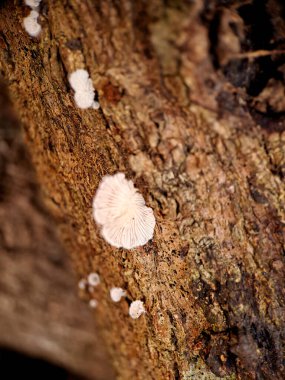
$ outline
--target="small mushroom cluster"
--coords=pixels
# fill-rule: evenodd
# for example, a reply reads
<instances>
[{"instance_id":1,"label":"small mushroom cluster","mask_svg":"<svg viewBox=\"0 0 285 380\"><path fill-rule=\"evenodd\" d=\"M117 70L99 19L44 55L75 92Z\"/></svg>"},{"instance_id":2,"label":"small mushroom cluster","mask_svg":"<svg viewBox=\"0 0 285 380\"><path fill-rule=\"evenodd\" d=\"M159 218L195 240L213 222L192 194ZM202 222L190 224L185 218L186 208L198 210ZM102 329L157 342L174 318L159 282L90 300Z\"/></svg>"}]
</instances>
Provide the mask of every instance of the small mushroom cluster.
<instances>
[{"instance_id":1,"label":"small mushroom cluster","mask_svg":"<svg viewBox=\"0 0 285 380\"><path fill-rule=\"evenodd\" d=\"M39 8L41 0L25 0L25 4L31 8L30 14L26 17L23 20L23 24L26 31L30 36L35 37L39 36L39 35L41 31L41 26L38 22L39 12Z\"/></svg>"},{"instance_id":2,"label":"small mushroom cluster","mask_svg":"<svg viewBox=\"0 0 285 380\"><path fill-rule=\"evenodd\" d=\"M104 176L100 183L93 200L93 215L94 219L101 229L101 233L106 242L115 247L119 248L132 249L143 245L153 238L155 223L155 218L152 209L146 206L144 198L135 187L132 181L126 179L124 173L115 173L117 174ZM129 316L135 320L145 313L144 303L140 300L131 301L129 308ZM110 289L110 296L113 302L119 302L124 297L126 297L126 291L119 287L114 287Z\"/></svg>"},{"instance_id":3,"label":"small mushroom cluster","mask_svg":"<svg viewBox=\"0 0 285 380\"><path fill-rule=\"evenodd\" d=\"M74 91L74 101L78 108L85 109L92 108L98 110L100 106L99 102L95 100L95 90L91 79L88 73L85 69L77 69L69 75L69 81L70 85ZM42 29L40 24L38 23L39 11L40 4L41 0L25 0L25 4L30 7L31 10L28 16L23 19L23 24L24 28L28 34L32 37L38 37L40 34Z\"/></svg>"},{"instance_id":4,"label":"small mushroom cluster","mask_svg":"<svg viewBox=\"0 0 285 380\"><path fill-rule=\"evenodd\" d=\"M94 100L95 94L95 90L91 79L87 71L83 69L77 69L69 75L69 81L70 85L74 91L74 99L77 106L82 109L92 108L95 109L100 109L100 103Z\"/></svg>"},{"instance_id":5,"label":"small mushroom cluster","mask_svg":"<svg viewBox=\"0 0 285 380\"><path fill-rule=\"evenodd\" d=\"M88 290L91 295L92 293L92 296L95 289L100 283L100 277L98 273L92 272L87 276L87 280L86 278L82 278L78 283L78 286L80 290ZM98 304L98 302L96 299L92 298L89 301L89 306L92 308L96 308Z\"/></svg>"},{"instance_id":6,"label":"small mushroom cluster","mask_svg":"<svg viewBox=\"0 0 285 380\"><path fill-rule=\"evenodd\" d=\"M116 248L133 249L144 245L153 238L155 225L155 217L152 209L146 206L144 198L135 187L133 181L125 179L125 174L120 172L113 175L107 175L103 177L99 185L93 200L93 217L100 229L102 237L111 245ZM69 82L71 87L74 91L74 101L78 108L85 109L91 108L96 109L100 108L99 102L95 100L95 90L91 79L88 72L84 69L77 69L69 75ZM28 16L24 18L23 25L28 34L33 37L38 37L41 31L41 26L38 22L40 4L41 0L25 0L25 4L30 7L31 11ZM100 283L100 278L98 273L90 273L86 279L84 278L79 281L78 285L81 290L88 290L93 295L95 289ZM131 302L129 309L129 314L131 318L136 319L140 317L145 311L144 303L140 300L136 300ZM114 302L118 302L124 297L126 297L126 291L118 287L113 287L110 291L110 297ZM89 302L90 308L96 308L99 302L92 297Z\"/></svg>"},{"instance_id":7,"label":"small mushroom cluster","mask_svg":"<svg viewBox=\"0 0 285 380\"><path fill-rule=\"evenodd\" d=\"M87 275L87 279L83 278L78 282L78 286L80 290L88 290L90 294L94 294L94 288L100 284L100 278L98 274L94 272ZM132 301L129 307L129 316L134 319L139 318L142 314L146 312L143 302L140 300ZM128 296L125 290L119 287L112 287L110 290L110 297L114 303L119 303L122 298ZM91 297L89 301L89 308L95 308L98 306L98 302L95 298Z\"/></svg>"},{"instance_id":8,"label":"small mushroom cluster","mask_svg":"<svg viewBox=\"0 0 285 380\"><path fill-rule=\"evenodd\" d=\"M129 316L134 319L135 319L139 318L142 314L146 312L145 309L143 302L140 300L134 300L136 301L132 301L129 307ZM126 296L126 292L124 289L117 287L112 287L110 291L110 296L113 302L118 302L122 299L121 298Z\"/></svg>"}]
</instances>

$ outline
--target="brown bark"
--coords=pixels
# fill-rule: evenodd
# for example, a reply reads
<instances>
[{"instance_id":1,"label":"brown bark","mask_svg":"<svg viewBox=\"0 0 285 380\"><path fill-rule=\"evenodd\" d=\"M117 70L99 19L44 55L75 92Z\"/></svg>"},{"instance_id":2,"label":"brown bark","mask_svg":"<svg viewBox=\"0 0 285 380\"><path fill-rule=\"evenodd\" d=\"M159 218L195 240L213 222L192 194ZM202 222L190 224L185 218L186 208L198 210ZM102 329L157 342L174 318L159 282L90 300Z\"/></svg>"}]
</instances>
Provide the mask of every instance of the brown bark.
<instances>
[{"instance_id":1,"label":"brown bark","mask_svg":"<svg viewBox=\"0 0 285 380\"><path fill-rule=\"evenodd\" d=\"M70 0L43 2L41 9L42 35L37 39L31 39L20 26L27 8L9 2L1 8L1 70L8 83L14 103L24 124L25 134L46 200L56 219L63 239L73 259L79 278L94 270L99 272L103 280L97 294L99 305L96 315L121 379L194 379L222 377L244 379L284 379L284 196L285 141L284 122L284 48L285 40L284 7L281 1L159 1L92 1ZM143 247L130 251L112 248L101 238L92 218L91 206L92 198L102 176L122 170L132 179L154 211L157 223L154 239ZM102 108L98 111L77 109L66 76L76 68L86 68L91 75ZM144 299L148 314L135 321L128 318L128 302L132 299ZM113 285L125 287L130 297L118 305L111 304L108 293Z\"/></svg>"},{"instance_id":2,"label":"brown bark","mask_svg":"<svg viewBox=\"0 0 285 380\"><path fill-rule=\"evenodd\" d=\"M55 227L50 216L43 205L33 169L22 140L19 127L3 84L0 81L0 218L1 222L0 229L0 349L7 348L60 365L68 370L87 379L102 380L114 378L103 344L90 312L76 294L77 285L69 260L62 247L57 236ZM0 350L1 363L5 364Z\"/></svg>"}]
</instances>

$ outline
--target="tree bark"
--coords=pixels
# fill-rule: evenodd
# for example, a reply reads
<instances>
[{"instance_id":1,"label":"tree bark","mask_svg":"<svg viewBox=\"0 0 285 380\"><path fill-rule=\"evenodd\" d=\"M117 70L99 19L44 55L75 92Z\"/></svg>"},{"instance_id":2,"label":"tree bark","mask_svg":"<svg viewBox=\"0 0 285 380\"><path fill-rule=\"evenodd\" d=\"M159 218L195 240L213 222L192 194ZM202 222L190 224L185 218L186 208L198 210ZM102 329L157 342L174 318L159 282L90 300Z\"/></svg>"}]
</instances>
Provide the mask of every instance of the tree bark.
<instances>
[{"instance_id":1,"label":"tree bark","mask_svg":"<svg viewBox=\"0 0 285 380\"><path fill-rule=\"evenodd\" d=\"M42 1L40 21L43 29L39 38L30 38L22 27L22 20L29 10L17 1L3 4L0 15L1 72L8 83L14 104L24 125L25 135L47 204L52 212L80 279L92 271L98 271L103 281L96 294L99 305L94 315L101 327L120 379L214 379L218 377L244 379L283 379L285 375L284 362L284 221L285 130L284 125L284 51L285 37L284 6L279 0L257 1L182 1L92 1ZM136 185L154 211L157 222L154 239L144 246L130 251L113 248L103 240L92 218L92 199L102 176L123 171ZM74 103L72 91L68 83L68 74L78 68L85 68L90 74L101 105L101 110L79 110ZM134 299L143 299L147 313L138 320L130 320L127 305ZM127 289L128 297L117 306L110 301L109 290L113 285Z\"/></svg>"},{"instance_id":2,"label":"tree bark","mask_svg":"<svg viewBox=\"0 0 285 380\"><path fill-rule=\"evenodd\" d=\"M114 374L92 315L74 291L77 287L69 259L59 241L52 218L43 205L34 171L22 140L18 122L2 82L0 82L0 216L1 223L0 228L0 353L1 361L8 369L8 364L2 354L5 348L61 366L71 373L82 376L86 379L95 380L114 379ZM13 372L18 363L14 363ZM14 377L10 372L10 378Z\"/></svg>"}]
</instances>

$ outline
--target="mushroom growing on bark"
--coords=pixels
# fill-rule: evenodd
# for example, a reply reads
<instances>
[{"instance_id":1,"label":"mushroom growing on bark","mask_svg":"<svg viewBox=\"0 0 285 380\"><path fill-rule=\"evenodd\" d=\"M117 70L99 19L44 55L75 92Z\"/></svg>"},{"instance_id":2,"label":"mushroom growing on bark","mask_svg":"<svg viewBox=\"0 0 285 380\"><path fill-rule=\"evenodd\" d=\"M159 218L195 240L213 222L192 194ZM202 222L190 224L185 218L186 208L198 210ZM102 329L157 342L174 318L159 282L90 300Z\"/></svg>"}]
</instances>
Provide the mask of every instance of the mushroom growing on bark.
<instances>
[{"instance_id":1,"label":"mushroom growing on bark","mask_svg":"<svg viewBox=\"0 0 285 380\"><path fill-rule=\"evenodd\" d=\"M121 247L129 249L145 245L149 240L153 238L155 223L155 218L152 209L146 206L143 197L134 186L133 181L125 179L125 174L121 173L113 175L108 175L103 178L99 186L93 201L93 215L96 222L101 228L101 234L108 243L115 247Z\"/></svg>"}]
</instances>

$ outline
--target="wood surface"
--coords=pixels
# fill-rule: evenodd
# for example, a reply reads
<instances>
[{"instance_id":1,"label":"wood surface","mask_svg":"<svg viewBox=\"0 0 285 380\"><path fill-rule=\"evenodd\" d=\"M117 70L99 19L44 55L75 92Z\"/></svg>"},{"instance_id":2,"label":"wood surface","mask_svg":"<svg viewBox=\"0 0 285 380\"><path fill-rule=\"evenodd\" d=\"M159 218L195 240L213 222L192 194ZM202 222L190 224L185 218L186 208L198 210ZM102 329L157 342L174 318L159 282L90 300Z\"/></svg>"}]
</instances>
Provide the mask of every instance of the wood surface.
<instances>
[{"instance_id":1,"label":"wood surface","mask_svg":"<svg viewBox=\"0 0 285 380\"><path fill-rule=\"evenodd\" d=\"M65 246L71 257L79 279L94 270L100 274L103 281L96 294L99 304L95 314L120 379L280 379L284 379L284 339L285 323L284 292L285 152L284 111L285 39L284 6L281 1L222 1L214 0L178 1L55 0L42 2L39 19L43 29L39 38L30 38L22 27L22 21L29 11L20 1L4 2L0 9L0 70L8 84L14 106L24 127L25 140L31 154L47 205L52 213ZM92 218L92 199L102 176L123 171L135 184L156 216L155 238L144 246L130 251L111 247L103 240ZM67 76L77 68L85 68L90 74L101 106L100 110L81 110L76 107ZM136 298L144 301L147 313L137 321L128 316L128 304ZM108 291L113 285L127 289L128 297L117 305L111 302Z\"/></svg>"}]
</instances>

